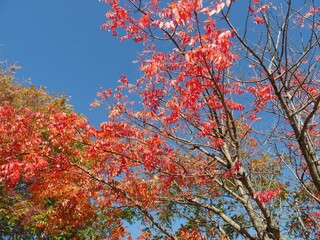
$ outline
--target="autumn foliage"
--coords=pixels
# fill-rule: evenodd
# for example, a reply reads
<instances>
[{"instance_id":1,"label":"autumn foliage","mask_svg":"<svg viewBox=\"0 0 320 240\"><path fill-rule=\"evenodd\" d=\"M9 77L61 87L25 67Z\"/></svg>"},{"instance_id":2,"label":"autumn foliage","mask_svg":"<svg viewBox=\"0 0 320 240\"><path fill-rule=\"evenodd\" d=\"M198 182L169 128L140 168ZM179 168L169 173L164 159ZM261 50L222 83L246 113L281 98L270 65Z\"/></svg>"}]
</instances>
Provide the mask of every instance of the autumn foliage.
<instances>
[{"instance_id":1,"label":"autumn foliage","mask_svg":"<svg viewBox=\"0 0 320 240\"><path fill-rule=\"evenodd\" d=\"M43 89L37 89L31 85L27 87L15 82L13 72L16 68L12 67L1 71L0 79L1 83L0 94L0 139L1 171L0 175L1 183L1 220L2 236L22 237L42 236L45 229L45 234L72 236L73 231L70 227L81 230L92 223L93 207L87 200L90 195L83 187L91 180L82 178L76 170L71 170L71 163L79 161L78 157L82 151L81 147L83 140L77 132L86 128L86 120L72 112L72 108L67 104L65 97L52 97ZM87 201L81 201L83 197ZM55 222L54 227L51 222ZM82 212L85 207L86 211Z\"/></svg>"},{"instance_id":2,"label":"autumn foliage","mask_svg":"<svg viewBox=\"0 0 320 240\"><path fill-rule=\"evenodd\" d=\"M138 57L141 77L134 82L121 75L118 87L101 91L92 107L105 106L108 110L108 119L97 128L90 126L86 119L76 114L58 99L47 100L44 105L38 97L28 93L23 94L28 99L3 98L0 109L1 183L7 193L18 194L20 184L26 185L27 201L32 207L19 219L22 224L35 227L44 236L53 236L74 230L74 236L121 239L315 239L320 237L320 223L319 106L320 102L319 83L319 21L320 9L314 1L242 1L218 0L214 1L186 0L177 1L103 0L109 6L106 23L101 26L123 41L129 39L144 45L144 50Z\"/></svg>"}]
</instances>

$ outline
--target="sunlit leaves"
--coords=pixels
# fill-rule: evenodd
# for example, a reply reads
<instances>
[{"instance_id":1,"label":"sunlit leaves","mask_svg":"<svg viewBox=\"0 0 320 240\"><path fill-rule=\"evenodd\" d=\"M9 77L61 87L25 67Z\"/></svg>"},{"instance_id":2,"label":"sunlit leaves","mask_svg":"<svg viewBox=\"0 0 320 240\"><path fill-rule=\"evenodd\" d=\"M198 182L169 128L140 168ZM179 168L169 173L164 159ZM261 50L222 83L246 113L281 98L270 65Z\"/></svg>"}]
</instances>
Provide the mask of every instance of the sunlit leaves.
<instances>
[{"instance_id":1,"label":"sunlit leaves","mask_svg":"<svg viewBox=\"0 0 320 240\"><path fill-rule=\"evenodd\" d=\"M105 0L109 7L102 29L107 29L122 41L128 39L143 43L144 49L135 62L140 64L141 77L134 82L122 74L117 89L101 89L91 107L106 105L108 110L107 119L96 128L89 125L86 119L73 112L65 103L65 98L50 98L42 91L33 88L13 87L3 73L7 88L2 88L0 111L1 181L8 191L15 192L20 183L26 183L29 202L35 209L24 216L34 216L25 222L48 235L64 234L71 229L82 230L92 223L95 228L102 222L105 238L122 239L131 237L125 223L135 220L141 231L140 239L204 239L208 238L283 239L300 235L318 237L320 172L318 161L319 138L319 74L316 62L318 55L315 50L318 45L318 8L306 2L298 11L288 0L287 5L266 1L250 1L246 7L235 1L205 1L195 0L179 1ZM308 23L308 27L300 31L301 38L308 32L306 42L291 32L297 25Z\"/></svg>"},{"instance_id":2,"label":"sunlit leaves","mask_svg":"<svg viewBox=\"0 0 320 240\"><path fill-rule=\"evenodd\" d=\"M129 1L127 6L115 1L108 1L113 15L107 17L106 29L113 31L116 24L117 32L123 34L122 39L142 37L145 49L139 57L141 77L129 87L121 86L114 97L109 96L106 103L111 104L109 116L115 128L117 122L131 123L139 135L124 135L117 141L120 152L112 153L112 159L106 168L111 172L110 165L121 170L117 173L121 180L116 183L125 186L128 182L140 191L149 193L151 199L173 202L183 208L176 213L183 219L188 219L181 211L194 203L199 209L217 206L216 197L222 192L226 197L220 197L219 209L211 208L212 217L205 219L219 226L226 222L228 235L223 228L215 227L216 232L220 237L233 236L231 225L236 229L246 225L244 221L250 221L255 226L262 226L266 221L269 238L280 238L278 220L271 203L279 204L288 198L289 186L294 188L304 181L294 174L298 185L286 183L287 172L283 170L285 165L293 173L295 167L300 177L310 176L302 158L293 165L290 159L299 148L294 141L303 135L296 134L301 130L310 137L311 145L319 142L313 137L318 134L317 119L318 89L317 81L313 74L308 75L306 70L300 71L300 60L295 64L293 59L298 55L307 55L309 50L303 50L287 36L297 16L308 18L313 25L312 29L317 29L317 23L312 19L317 13L317 7L308 6L305 11L294 11L290 3L286 6L267 1L251 1L244 9L245 18L241 16L238 2L224 1L178 1L161 2ZM234 220L219 213L220 209L230 217L228 196L233 204L241 205L246 209ZM125 193L144 200L150 212L157 211L142 195L136 196L126 187ZM200 238L195 231L195 227L185 232L181 229L177 231L191 238ZM129 105L125 98L132 98L131 92L138 100ZM122 18L127 24L115 23L115 16ZM296 17L284 18L286 9ZM156 228L165 235L170 236L165 230L155 224ZM126 7L126 14L118 10L119 5ZM262 231L255 229L260 238L264 238ZM208 196L207 201L199 201L203 195ZM308 70L315 69L313 59ZM235 230L239 234L251 238L246 233ZM310 44L310 56L314 51L314 46ZM309 64L302 56L301 64ZM250 209L260 209L260 215ZM309 42L316 42L316 34ZM148 230L141 235L149 236ZM139 188L133 181L140 182ZM316 193L307 187L312 195ZM157 185L152 184L156 177ZM170 191L160 190L159 186ZM291 125L295 130L288 130ZM248 69L242 67L249 64ZM150 192L149 187L156 190ZM98 144L103 139L97 139Z\"/></svg>"},{"instance_id":3,"label":"sunlit leaves","mask_svg":"<svg viewBox=\"0 0 320 240\"><path fill-rule=\"evenodd\" d=\"M1 134L0 141L1 169L0 173L1 183L5 188L8 201L13 203L11 212L21 212L13 226L18 232L20 224L24 230L29 228L30 236L42 233L57 236L67 232L85 229L92 220L94 215L94 209L90 201L86 186L90 186L88 179L84 181L78 169L73 169L73 174L67 173L71 168L71 164L80 161L83 150L82 145L92 138L84 135L88 124L85 119L72 112L70 106L66 105L66 99L51 97L43 90L14 83L11 76L1 72L1 83L7 87L1 89L2 96L0 107L0 130ZM47 204L50 198L51 204ZM71 231L70 227L76 229Z\"/></svg>"}]
</instances>

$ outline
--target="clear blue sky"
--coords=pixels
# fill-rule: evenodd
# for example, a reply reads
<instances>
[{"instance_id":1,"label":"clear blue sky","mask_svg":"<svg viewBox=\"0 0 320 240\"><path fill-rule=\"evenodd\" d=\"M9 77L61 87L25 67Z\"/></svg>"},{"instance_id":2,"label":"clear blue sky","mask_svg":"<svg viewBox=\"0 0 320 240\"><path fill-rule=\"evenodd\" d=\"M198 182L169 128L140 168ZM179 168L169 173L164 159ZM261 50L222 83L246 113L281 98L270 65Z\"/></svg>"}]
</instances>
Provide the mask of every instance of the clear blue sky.
<instances>
[{"instance_id":1,"label":"clear blue sky","mask_svg":"<svg viewBox=\"0 0 320 240\"><path fill-rule=\"evenodd\" d=\"M95 98L100 86L107 88L115 87L121 74L126 74L133 79L138 73L138 65L131 64L139 51L139 46L129 41L122 43L117 39L111 36L110 32L100 30L100 25L105 22L105 14L107 10L107 5L96 0L0 0L0 61L5 61L22 66L22 70L18 72L17 79L22 81L30 79L35 86L46 86L50 93L64 93L71 98L70 104L74 105L76 111L82 113L89 118L91 123L96 124L104 120L104 113L99 109L91 111L89 105Z\"/></svg>"}]
</instances>

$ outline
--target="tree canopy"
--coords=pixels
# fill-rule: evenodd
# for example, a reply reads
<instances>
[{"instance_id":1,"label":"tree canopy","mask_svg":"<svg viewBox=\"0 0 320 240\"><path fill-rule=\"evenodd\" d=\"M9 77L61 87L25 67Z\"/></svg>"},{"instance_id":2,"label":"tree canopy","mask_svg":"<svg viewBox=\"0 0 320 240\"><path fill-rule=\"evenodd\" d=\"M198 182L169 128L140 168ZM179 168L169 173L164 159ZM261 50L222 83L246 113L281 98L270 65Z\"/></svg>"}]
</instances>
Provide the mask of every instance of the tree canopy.
<instances>
[{"instance_id":1,"label":"tree canopy","mask_svg":"<svg viewBox=\"0 0 320 240\"><path fill-rule=\"evenodd\" d=\"M65 98L51 98L41 90L14 86L1 88L0 125L0 155L2 194L12 194L14 200L21 198L26 200L26 206L12 205L25 210L19 217L19 224L34 227L44 238L72 232L78 238L91 236L114 239L132 239L134 234L139 234L139 239L316 239L320 237L320 217L319 106L320 102L319 83L319 22L320 8L313 0L293 1L252 0L248 1L217 0L213 1L191 0L170 1L118 0L103 0L109 7L102 29L106 29L122 41L130 39L145 47L137 59L140 64L141 77L135 81L121 75L117 89L102 90L91 106L108 108L108 117L97 129L90 125L85 118L75 113L65 102ZM9 76L2 73L2 80Z\"/></svg>"},{"instance_id":2,"label":"tree canopy","mask_svg":"<svg viewBox=\"0 0 320 240\"><path fill-rule=\"evenodd\" d=\"M50 96L45 89L36 89L34 86L16 82L14 78L14 73L18 68L13 66L0 71L0 112L1 117L0 132L1 177L0 196L0 231L1 237L21 238L28 239L39 237L43 238L52 235L58 237L70 238L78 235L89 234L89 229L93 223L93 208L88 201L75 203L73 199L84 193L83 190L78 189L74 185L82 181L81 177L74 178L62 169L67 157L67 151L70 158L76 158L76 152L81 150L81 143L76 141L70 141L60 138L60 131L68 131L70 135L73 127L75 131L80 131L86 120L82 117L74 113L65 96ZM80 214L75 210L86 206L86 212ZM54 188L48 186L54 184ZM70 210L70 216L66 216ZM56 221L52 227L52 221ZM62 144L64 151L60 148ZM64 121L68 119L68 123ZM70 125L70 129L66 124Z\"/></svg>"}]
</instances>

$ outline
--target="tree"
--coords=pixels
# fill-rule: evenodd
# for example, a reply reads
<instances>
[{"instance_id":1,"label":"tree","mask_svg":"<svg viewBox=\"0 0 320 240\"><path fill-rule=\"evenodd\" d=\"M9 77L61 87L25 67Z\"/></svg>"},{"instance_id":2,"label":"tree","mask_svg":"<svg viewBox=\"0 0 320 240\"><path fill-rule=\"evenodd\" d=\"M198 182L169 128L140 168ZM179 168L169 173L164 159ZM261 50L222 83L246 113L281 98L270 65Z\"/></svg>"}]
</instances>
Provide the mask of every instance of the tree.
<instances>
[{"instance_id":1,"label":"tree","mask_svg":"<svg viewBox=\"0 0 320 240\"><path fill-rule=\"evenodd\" d=\"M81 143L71 142L66 139L61 139L59 135L64 127L60 123L64 118L71 122L68 130L72 135L72 128L80 129L85 123L85 119L75 114L64 96L50 96L45 89L37 89L32 85L26 86L14 80L14 73L18 68L14 66L0 71L0 130L1 134L0 141L1 168L0 203L0 237L8 239L30 239L51 237L60 239L65 238L70 239L74 236L88 236L94 227L92 220L95 214L87 196L82 196L84 190L78 188L73 185L77 183L85 188L85 184L82 179L71 174L62 173L64 157L68 157L66 153L62 157L62 153L65 149L71 157L77 158L76 152L81 151ZM79 207L85 208L87 212L79 214ZM73 211L69 217L64 215L69 211ZM54 180L54 186L46 189L48 184L53 184ZM64 143L63 149L59 145L59 141ZM82 203L81 197L85 198L86 202ZM73 199L77 197L77 202Z\"/></svg>"},{"instance_id":2,"label":"tree","mask_svg":"<svg viewBox=\"0 0 320 240\"><path fill-rule=\"evenodd\" d=\"M142 76L135 85L128 85L125 77L120 78L122 85L115 95L115 104L108 102L111 122L123 121L140 129L144 136L139 140L129 134L127 138L131 147L138 143L138 156L123 154L129 162L134 161L141 163L141 172L134 170L134 182L141 181L146 184L145 191L152 204L137 196L143 204L139 209L153 226L169 238L175 238L182 234L191 238L212 237L255 239L319 238L319 104L320 100L319 89L319 15L320 9L314 1L249 1L245 3L233 1L202 1L198 0L180 1L118 1L106 0L112 9L106 14L108 21L101 27L124 40L130 38L145 45L145 52L140 56ZM141 112L131 106L125 91L132 91L141 97L143 104ZM177 220L185 224L183 228L172 230L172 221ZM102 100L107 96L101 94Z\"/></svg>"},{"instance_id":3,"label":"tree","mask_svg":"<svg viewBox=\"0 0 320 240\"><path fill-rule=\"evenodd\" d=\"M98 208L100 215L83 216L80 221L93 219L106 227L105 236L114 239L131 238L130 230L126 228L128 224L139 225L141 233L139 239L314 239L320 238L319 192L320 188L319 143L319 59L319 8L314 1L248 1L246 5L241 1L219 0L215 1L185 0L176 1L104 0L111 8L106 15L107 21L101 28L109 30L122 41L128 39L144 44L145 49L138 58L142 77L130 85L126 76L121 76L118 88L113 91L108 89L98 93L99 98L91 105L96 106L105 104L109 110L108 120L95 129L73 114L64 115L60 113L46 114L36 122L29 139L36 139L47 147L37 148L34 156L40 156L45 165L37 164L32 172L32 191L38 202L57 192L53 198L55 203L58 196L62 196L62 204L72 213L81 214L79 209ZM29 172L25 167L32 161L27 154L17 160L7 160L1 163L5 168L3 182L9 187L15 186L18 178L28 177ZM60 222L70 226L76 226L76 220L56 214L52 219L55 225L45 224L43 231L50 235ZM72 198L59 190L63 184L69 187ZM39 129L46 129L45 134L38 137ZM8 167L13 161L18 168ZM74 149L75 144L81 146L79 151ZM17 114L10 114L9 119L15 118Z\"/></svg>"}]
</instances>

